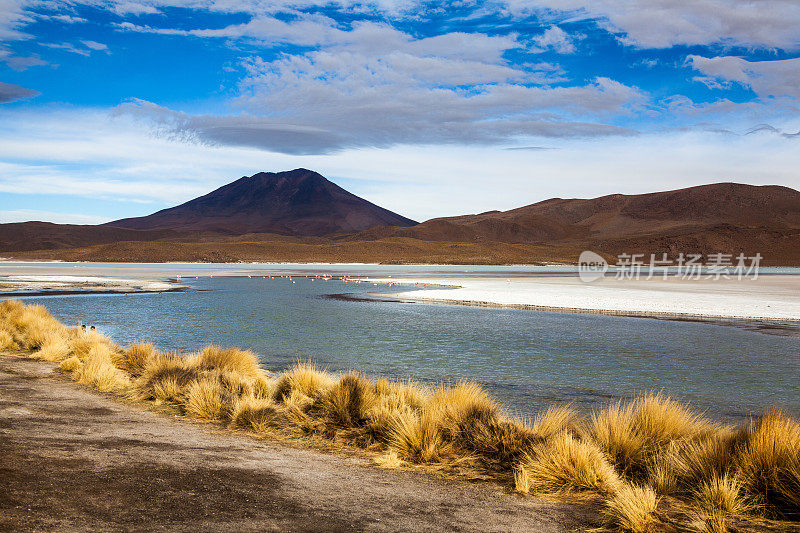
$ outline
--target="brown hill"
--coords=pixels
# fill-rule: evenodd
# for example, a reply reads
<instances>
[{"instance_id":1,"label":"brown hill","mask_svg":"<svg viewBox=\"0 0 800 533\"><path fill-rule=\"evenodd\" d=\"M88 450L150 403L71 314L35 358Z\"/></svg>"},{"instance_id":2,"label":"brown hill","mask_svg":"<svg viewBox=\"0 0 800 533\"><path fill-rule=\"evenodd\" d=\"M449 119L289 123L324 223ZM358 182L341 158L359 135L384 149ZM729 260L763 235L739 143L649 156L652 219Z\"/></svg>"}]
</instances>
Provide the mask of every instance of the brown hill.
<instances>
[{"instance_id":1,"label":"brown hill","mask_svg":"<svg viewBox=\"0 0 800 533\"><path fill-rule=\"evenodd\" d=\"M508 211L492 211L480 214L432 219L411 228L376 228L354 235L353 239L384 238L390 236L400 236L429 240L458 241L487 241L527 243L558 242L582 243L628 239L637 236L673 235L717 228L792 230L800 228L800 192L783 186L755 186L731 183L720 183L670 191L635 195L615 194L592 199L551 199Z\"/></svg>"},{"instance_id":2,"label":"brown hill","mask_svg":"<svg viewBox=\"0 0 800 533\"><path fill-rule=\"evenodd\" d=\"M270 173L261 172L249 177L243 177L210 193L175 207L166 209L145 217L123 219L105 224L109 226L141 230L169 229L214 232L233 235L252 233L270 233L301 236L317 236L338 233L358 232L376 226L413 226L416 222L371 203L343 189L317 173L306 169L296 169L288 172Z\"/></svg>"},{"instance_id":3,"label":"brown hill","mask_svg":"<svg viewBox=\"0 0 800 533\"><path fill-rule=\"evenodd\" d=\"M0 252L13 252L33 250L44 250L61 249L127 241L156 241L171 238L177 238L181 235L169 230L149 231L141 231L105 226L83 225L57 224L46 222L33 221L28 222L0 224Z\"/></svg>"}]
</instances>

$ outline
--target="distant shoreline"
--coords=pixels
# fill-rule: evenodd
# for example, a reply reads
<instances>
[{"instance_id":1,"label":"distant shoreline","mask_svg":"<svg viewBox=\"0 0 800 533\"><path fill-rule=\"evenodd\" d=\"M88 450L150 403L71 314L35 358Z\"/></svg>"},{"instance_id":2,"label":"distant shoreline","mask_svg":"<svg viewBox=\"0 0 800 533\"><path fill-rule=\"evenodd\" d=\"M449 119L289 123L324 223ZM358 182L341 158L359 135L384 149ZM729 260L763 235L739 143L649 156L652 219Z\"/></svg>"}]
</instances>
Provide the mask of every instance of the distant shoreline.
<instances>
[{"instance_id":1,"label":"distant shoreline","mask_svg":"<svg viewBox=\"0 0 800 533\"><path fill-rule=\"evenodd\" d=\"M582 282L578 277L556 276L548 277L468 278L421 277L401 280L405 285L412 284L436 288L423 291L413 290L395 293L390 296L418 302L536 310L566 313L599 314L634 317L739 320L800 323L800 276L775 274L748 280L722 279L718 280L644 279L633 280L606 278L590 283ZM392 278L372 278L365 281L381 284L390 284L400 281Z\"/></svg>"}]
</instances>

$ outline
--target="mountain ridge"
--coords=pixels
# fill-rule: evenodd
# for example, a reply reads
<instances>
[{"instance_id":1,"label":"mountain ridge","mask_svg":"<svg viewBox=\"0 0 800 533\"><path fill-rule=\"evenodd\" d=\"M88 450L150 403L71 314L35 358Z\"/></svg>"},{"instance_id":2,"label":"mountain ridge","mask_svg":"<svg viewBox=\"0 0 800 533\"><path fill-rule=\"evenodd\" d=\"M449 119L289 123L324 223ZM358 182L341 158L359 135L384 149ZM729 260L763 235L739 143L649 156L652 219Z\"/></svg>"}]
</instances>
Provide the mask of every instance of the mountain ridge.
<instances>
[{"instance_id":1,"label":"mountain ridge","mask_svg":"<svg viewBox=\"0 0 800 533\"><path fill-rule=\"evenodd\" d=\"M100 226L70 226L36 222L0 225L0 251L7 255L39 258L122 261L131 260L266 261L403 262L514 263L563 261L589 248L611 259L621 253L663 254L698 253L762 254L772 265L800 265L800 191L777 185L758 186L727 182L635 195L612 194L594 198L553 198L509 210L431 219L420 224L363 200L306 168L282 173L259 173L242 178L184 204L143 217L116 221ZM277 191L278 203L274 206L265 191ZM355 205L355 218L348 210ZM253 216L264 210L268 216Z\"/></svg>"}]
</instances>

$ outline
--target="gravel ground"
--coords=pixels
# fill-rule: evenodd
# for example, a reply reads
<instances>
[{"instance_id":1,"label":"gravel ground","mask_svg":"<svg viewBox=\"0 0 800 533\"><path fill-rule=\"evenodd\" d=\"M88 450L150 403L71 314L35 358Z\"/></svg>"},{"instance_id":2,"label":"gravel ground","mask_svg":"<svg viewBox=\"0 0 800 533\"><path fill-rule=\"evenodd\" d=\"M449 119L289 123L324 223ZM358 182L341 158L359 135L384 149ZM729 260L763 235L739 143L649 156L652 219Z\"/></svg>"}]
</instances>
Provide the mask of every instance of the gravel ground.
<instances>
[{"instance_id":1,"label":"gravel ground","mask_svg":"<svg viewBox=\"0 0 800 533\"><path fill-rule=\"evenodd\" d=\"M342 457L280 443L235 435L129 405L61 379L51 364L0 354L0 530L27 531L413 531L522 531L553 532L583 530L592 525L598 515L596 506L548 501L508 493L496 484L439 479L418 472L381 470L358 458Z\"/></svg>"}]
</instances>

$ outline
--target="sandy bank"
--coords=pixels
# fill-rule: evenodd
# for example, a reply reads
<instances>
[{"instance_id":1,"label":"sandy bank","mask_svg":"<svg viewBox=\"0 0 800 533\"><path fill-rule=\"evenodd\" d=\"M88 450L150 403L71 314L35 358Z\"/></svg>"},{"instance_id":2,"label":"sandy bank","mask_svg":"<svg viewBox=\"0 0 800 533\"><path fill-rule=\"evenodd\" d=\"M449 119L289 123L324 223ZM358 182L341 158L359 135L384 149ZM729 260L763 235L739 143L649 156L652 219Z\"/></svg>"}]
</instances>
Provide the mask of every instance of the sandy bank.
<instances>
[{"instance_id":1,"label":"sandy bank","mask_svg":"<svg viewBox=\"0 0 800 533\"><path fill-rule=\"evenodd\" d=\"M586 284L576 277L520 277L504 279L490 278L450 278L378 279L369 281L383 283L414 283L444 286L434 289L406 291L392 296L420 301L525 308L555 311L585 312L640 316L697 317L800 321L800 276L786 275L765 275L755 279L684 280L680 279L622 280L607 278Z\"/></svg>"},{"instance_id":2,"label":"sandy bank","mask_svg":"<svg viewBox=\"0 0 800 533\"><path fill-rule=\"evenodd\" d=\"M54 295L92 293L123 293L146 292L161 292L179 290L184 287L168 282L145 279L133 279L92 276L50 275L8 275L0 277L0 296L19 295Z\"/></svg>"},{"instance_id":3,"label":"sandy bank","mask_svg":"<svg viewBox=\"0 0 800 533\"><path fill-rule=\"evenodd\" d=\"M590 524L596 512L591 506L551 502L507 493L495 484L436 479L412 471L386 471L368 465L365 460L336 456L266 440L258 440L213 430L211 426L191 423L124 404L59 378L51 364L5 355L0 357L0 530L117 531L141 530L176 531L519 531L555 532L579 530Z\"/></svg>"}]
</instances>

